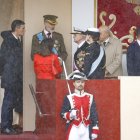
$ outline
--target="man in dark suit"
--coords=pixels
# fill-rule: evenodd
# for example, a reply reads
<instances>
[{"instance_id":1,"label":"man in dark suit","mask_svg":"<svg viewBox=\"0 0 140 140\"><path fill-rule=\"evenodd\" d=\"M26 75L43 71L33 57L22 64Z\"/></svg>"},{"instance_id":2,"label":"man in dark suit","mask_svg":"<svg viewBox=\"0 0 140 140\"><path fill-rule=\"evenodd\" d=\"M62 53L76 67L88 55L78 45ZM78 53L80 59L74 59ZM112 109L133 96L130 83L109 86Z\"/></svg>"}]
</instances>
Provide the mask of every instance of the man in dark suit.
<instances>
[{"instance_id":1,"label":"man in dark suit","mask_svg":"<svg viewBox=\"0 0 140 140\"><path fill-rule=\"evenodd\" d=\"M137 27L136 31L136 35L137 39L130 44L127 51L127 65L128 75L131 76L140 76L140 27Z\"/></svg>"},{"instance_id":2,"label":"man in dark suit","mask_svg":"<svg viewBox=\"0 0 140 140\"><path fill-rule=\"evenodd\" d=\"M73 34L73 38L74 42L78 45L77 48L76 52L74 54L74 59L73 70L77 70L77 69L82 72L83 71L84 59L84 53L85 49L90 45L85 41L86 37L84 34L82 34L83 31L79 29L76 29L75 27L74 32L70 33Z\"/></svg>"},{"instance_id":3,"label":"man in dark suit","mask_svg":"<svg viewBox=\"0 0 140 140\"><path fill-rule=\"evenodd\" d=\"M62 34L59 33L54 31L55 27L56 23L57 25L57 20L56 20L58 17L54 15L46 15L42 16L44 17L44 23L45 27L42 32L40 32L34 35L32 40L32 44L31 55L32 60L34 59L34 55L35 53L39 53L41 50L40 46L43 44L41 44L44 39L48 38L52 38L54 41L54 45L53 52L57 54L58 54L58 55L61 59L65 61L67 57L67 54L65 46L64 41Z\"/></svg>"}]
</instances>

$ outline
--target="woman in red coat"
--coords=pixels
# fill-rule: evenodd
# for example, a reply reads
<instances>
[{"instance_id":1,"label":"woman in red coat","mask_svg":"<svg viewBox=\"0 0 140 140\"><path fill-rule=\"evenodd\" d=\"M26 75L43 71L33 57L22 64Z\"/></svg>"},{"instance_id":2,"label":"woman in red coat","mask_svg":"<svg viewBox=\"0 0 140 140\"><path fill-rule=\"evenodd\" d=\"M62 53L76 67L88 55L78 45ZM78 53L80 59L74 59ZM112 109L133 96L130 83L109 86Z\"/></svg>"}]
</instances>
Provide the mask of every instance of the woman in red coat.
<instances>
[{"instance_id":1,"label":"woman in red coat","mask_svg":"<svg viewBox=\"0 0 140 140\"><path fill-rule=\"evenodd\" d=\"M34 56L34 69L37 79L48 79L53 80L51 79L56 79L56 77L60 77L59 76L62 72L62 68L59 61L58 56L52 52L53 44L54 44L52 39L50 38L43 40L40 44L40 48L39 52L37 52ZM53 71L53 67L55 67L55 68L58 73L56 76Z\"/></svg>"}]
</instances>

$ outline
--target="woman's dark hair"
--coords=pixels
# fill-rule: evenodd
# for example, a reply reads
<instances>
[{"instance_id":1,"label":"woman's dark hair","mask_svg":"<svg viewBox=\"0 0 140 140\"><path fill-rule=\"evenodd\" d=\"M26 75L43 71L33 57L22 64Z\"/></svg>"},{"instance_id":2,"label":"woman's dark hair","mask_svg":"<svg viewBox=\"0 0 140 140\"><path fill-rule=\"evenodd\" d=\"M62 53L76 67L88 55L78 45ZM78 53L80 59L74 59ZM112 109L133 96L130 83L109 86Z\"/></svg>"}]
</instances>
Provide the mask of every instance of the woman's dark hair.
<instances>
[{"instance_id":1,"label":"woman's dark hair","mask_svg":"<svg viewBox=\"0 0 140 140\"><path fill-rule=\"evenodd\" d=\"M49 38L47 38L43 40L43 44L44 43L47 48L48 46L49 51L52 52L52 49L54 45L54 43L53 39Z\"/></svg>"},{"instance_id":2,"label":"woman's dark hair","mask_svg":"<svg viewBox=\"0 0 140 140\"><path fill-rule=\"evenodd\" d=\"M25 25L24 21L20 20L14 20L11 25L12 32L14 32L16 28L22 26L20 25Z\"/></svg>"},{"instance_id":3,"label":"woman's dark hair","mask_svg":"<svg viewBox=\"0 0 140 140\"><path fill-rule=\"evenodd\" d=\"M87 31L82 33L85 35L90 35L93 41L95 41L95 42L99 40L100 34L99 32Z\"/></svg>"},{"instance_id":4,"label":"woman's dark hair","mask_svg":"<svg viewBox=\"0 0 140 140\"><path fill-rule=\"evenodd\" d=\"M91 35L91 37L93 40L94 41L98 41L100 36L100 33L99 33L95 35Z\"/></svg>"}]
</instances>

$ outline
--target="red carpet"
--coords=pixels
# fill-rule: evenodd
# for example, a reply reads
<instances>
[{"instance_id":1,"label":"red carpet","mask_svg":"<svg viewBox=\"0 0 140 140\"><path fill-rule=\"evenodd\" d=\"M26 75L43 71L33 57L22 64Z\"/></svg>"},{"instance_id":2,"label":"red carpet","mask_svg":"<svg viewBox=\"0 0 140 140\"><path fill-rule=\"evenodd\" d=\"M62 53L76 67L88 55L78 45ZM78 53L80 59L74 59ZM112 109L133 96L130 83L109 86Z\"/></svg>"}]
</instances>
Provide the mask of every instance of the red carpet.
<instances>
[{"instance_id":1,"label":"red carpet","mask_svg":"<svg viewBox=\"0 0 140 140\"><path fill-rule=\"evenodd\" d=\"M24 133L17 135L6 135L0 134L0 140L54 140L55 138L54 134L35 134L32 132L24 132Z\"/></svg>"}]
</instances>

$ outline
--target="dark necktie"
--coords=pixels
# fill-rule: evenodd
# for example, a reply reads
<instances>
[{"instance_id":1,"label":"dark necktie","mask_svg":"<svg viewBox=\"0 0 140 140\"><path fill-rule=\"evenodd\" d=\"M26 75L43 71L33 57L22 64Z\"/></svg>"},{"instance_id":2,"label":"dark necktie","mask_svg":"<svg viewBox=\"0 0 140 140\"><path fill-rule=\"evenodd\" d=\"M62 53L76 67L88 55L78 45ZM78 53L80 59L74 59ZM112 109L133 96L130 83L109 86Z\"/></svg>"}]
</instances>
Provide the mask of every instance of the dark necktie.
<instances>
[{"instance_id":1,"label":"dark necktie","mask_svg":"<svg viewBox=\"0 0 140 140\"><path fill-rule=\"evenodd\" d=\"M106 47L107 42L103 42L103 45Z\"/></svg>"},{"instance_id":2,"label":"dark necktie","mask_svg":"<svg viewBox=\"0 0 140 140\"><path fill-rule=\"evenodd\" d=\"M47 38L51 38L51 33L49 31L47 34Z\"/></svg>"},{"instance_id":3,"label":"dark necktie","mask_svg":"<svg viewBox=\"0 0 140 140\"><path fill-rule=\"evenodd\" d=\"M21 41L18 37L17 42L18 40L18 45L21 46Z\"/></svg>"}]
</instances>

